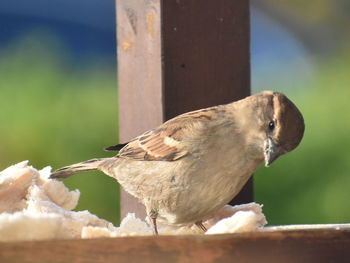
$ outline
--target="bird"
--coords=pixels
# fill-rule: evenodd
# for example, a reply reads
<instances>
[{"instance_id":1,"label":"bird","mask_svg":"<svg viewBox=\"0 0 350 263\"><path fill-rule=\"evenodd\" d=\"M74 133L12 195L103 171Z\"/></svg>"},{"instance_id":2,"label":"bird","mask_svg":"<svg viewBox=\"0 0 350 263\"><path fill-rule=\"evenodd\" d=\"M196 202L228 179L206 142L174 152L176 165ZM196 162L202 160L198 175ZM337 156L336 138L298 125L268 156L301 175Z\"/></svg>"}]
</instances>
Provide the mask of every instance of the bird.
<instances>
[{"instance_id":1,"label":"bird","mask_svg":"<svg viewBox=\"0 0 350 263\"><path fill-rule=\"evenodd\" d=\"M156 128L147 131L127 143L107 147L106 150L119 151L115 156L107 158L97 158L75 164L58 169L51 174L51 178L66 178L74 174L86 171L99 170L116 179L124 189L139 200L145 206L147 215L151 219L153 232L158 235L157 221L172 225L195 224L206 232L202 220L205 216L223 207L236 196L260 164L264 163L266 167L272 164L278 157L295 149L301 142L305 127L303 116L295 104L282 93L274 91L264 91L233 102L184 113L165 122Z\"/></svg>"}]
</instances>

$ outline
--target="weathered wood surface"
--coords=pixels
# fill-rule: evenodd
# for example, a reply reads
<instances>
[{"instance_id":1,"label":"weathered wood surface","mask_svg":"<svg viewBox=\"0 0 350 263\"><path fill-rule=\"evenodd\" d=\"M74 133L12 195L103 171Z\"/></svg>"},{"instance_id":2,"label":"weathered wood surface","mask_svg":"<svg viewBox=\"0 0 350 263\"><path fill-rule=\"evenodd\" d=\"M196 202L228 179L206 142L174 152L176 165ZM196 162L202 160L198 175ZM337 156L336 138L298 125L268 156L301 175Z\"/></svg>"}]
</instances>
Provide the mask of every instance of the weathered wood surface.
<instances>
[{"instance_id":1,"label":"weathered wood surface","mask_svg":"<svg viewBox=\"0 0 350 263\"><path fill-rule=\"evenodd\" d=\"M90 262L116 262L120 263L147 262L153 263L160 262L207 262L272 262L295 263L350 262L350 230L300 230L295 231L258 232L209 236L172 236L130 237L103 239L55 241L0 243L0 262L9 263L16 262L26 263L42 262L63 263L77 262L81 263Z\"/></svg>"},{"instance_id":2,"label":"weathered wood surface","mask_svg":"<svg viewBox=\"0 0 350 263\"><path fill-rule=\"evenodd\" d=\"M177 115L189 111L206 107L230 102L248 96L250 91L249 36L249 2L240 0L220 0L212 1L190 0L117 0L117 9L118 75L120 114L120 141L125 142L147 130L156 127L164 121ZM129 211L138 211L138 216L144 209L139 203L124 192L121 197L122 201L122 217ZM251 182L239 199L241 203L252 201L252 185Z\"/></svg>"}]
</instances>

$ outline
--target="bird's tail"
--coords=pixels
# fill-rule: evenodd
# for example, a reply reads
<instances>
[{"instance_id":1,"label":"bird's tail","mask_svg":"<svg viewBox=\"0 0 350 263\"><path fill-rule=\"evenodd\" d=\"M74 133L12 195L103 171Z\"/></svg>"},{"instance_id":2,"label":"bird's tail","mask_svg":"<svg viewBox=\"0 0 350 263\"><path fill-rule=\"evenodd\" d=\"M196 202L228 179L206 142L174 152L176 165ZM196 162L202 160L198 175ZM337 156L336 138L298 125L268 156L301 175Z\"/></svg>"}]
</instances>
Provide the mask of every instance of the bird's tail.
<instances>
[{"instance_id":1,"label":"bird's tail","mask_svg":"<svg viewBox=\"0 0 350 263\"><path fill-rule=\"evenodd\" d=\"M53 172L50 176L50 178L66 178L71 176L72 175L82 172L94 170L97 170L102 162L106 160L104 158L100 158L98 159L93 159L75 164L61 168Z\"/></svg>"}]
</instances>

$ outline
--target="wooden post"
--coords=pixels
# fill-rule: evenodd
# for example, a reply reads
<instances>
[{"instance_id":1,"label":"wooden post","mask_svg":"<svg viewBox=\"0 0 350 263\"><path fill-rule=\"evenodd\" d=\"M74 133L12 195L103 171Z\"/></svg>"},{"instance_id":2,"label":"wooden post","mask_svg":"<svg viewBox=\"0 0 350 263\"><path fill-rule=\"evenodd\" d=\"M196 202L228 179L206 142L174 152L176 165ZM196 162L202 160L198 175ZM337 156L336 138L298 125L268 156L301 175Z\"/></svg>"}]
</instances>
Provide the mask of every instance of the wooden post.
<instances>
[{"instance_id":1,"label":"wooden post","mask_svg":"<svg viewBox=\"0 0 350 263\"><path fill-rule=\"evenodd\" d=\"M184 112L233 101L249 95L250 91L249 34L249 1L239 0L220 0L212 1L190 0L117 0L118 64L119 95L120 105L120 141L125 142L147 130L155 127L164 121ZM131 211L136 212L140 216L144 215L144 207L123 191L121 197L122 216ZM238 198L239 202L247 202L252 200L252 185L251 180Z\"/></svg>"}]
</instances>

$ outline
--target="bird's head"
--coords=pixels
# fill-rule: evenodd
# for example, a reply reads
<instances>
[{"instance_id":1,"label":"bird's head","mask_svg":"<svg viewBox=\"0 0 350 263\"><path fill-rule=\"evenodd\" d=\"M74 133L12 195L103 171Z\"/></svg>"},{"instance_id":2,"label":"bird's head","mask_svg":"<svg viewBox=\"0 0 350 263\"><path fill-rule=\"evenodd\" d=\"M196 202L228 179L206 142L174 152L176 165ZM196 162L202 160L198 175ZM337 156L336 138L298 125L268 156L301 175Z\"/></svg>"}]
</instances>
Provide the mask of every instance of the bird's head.
<instances>
[{"instance_id":1,"label":"bird's head","mask_svg":"<svg viewBox=\"0 0 350 263\"><path fill-rule=\"evenodd\" d=\"M273 112L273 116L267 125L267 138L265 139L264 148L265 166L268 166L281 155L291 151L297 147L301 141L303 137L305 127L304 120L302 115L298 109L284 94L276 92L272 92L272 100L271 111Z\"/></svg>"},{"instance_id":2,"label":"bird's head","mask_svg":"<svg viewBox=\"0 0 350 263\"><path fill-rule=\"evenodd\" d=\"M281 155L291 151L297 147L301 141L303 136L305 127L302 115L296 106L282 93L269 91L265 91L246 98L241 101L242 109L245 113L243 115L245 119L245 130L248 131L247 144L252 150L249 152L258 152L257 158L264 158L265 166L269 166L274 161Z\"/></svg>"}]
</instances>

